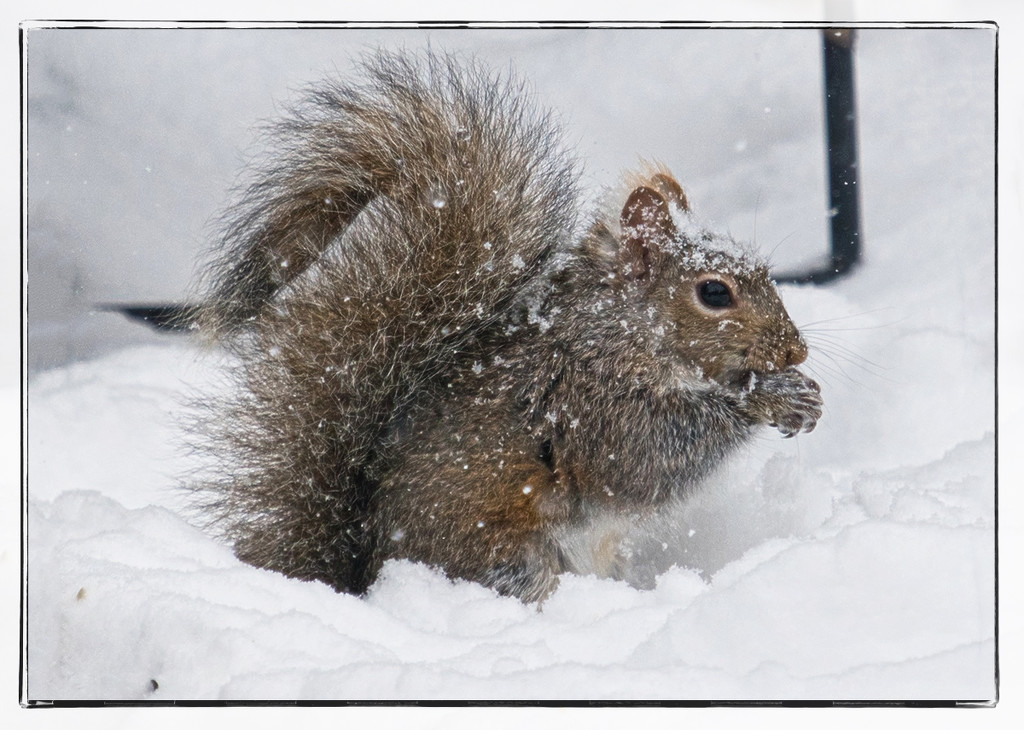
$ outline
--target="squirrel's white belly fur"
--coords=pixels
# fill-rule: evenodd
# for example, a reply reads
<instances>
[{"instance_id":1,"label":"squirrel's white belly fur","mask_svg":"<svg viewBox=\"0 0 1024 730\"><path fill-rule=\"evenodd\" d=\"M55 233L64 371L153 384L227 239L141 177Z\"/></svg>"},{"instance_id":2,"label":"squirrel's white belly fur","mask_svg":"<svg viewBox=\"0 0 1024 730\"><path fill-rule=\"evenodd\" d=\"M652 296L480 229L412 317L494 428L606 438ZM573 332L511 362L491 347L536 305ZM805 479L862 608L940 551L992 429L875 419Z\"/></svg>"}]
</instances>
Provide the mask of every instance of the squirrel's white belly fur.
<instances>
[{"instance_id":1,"label":"squirrel's white belly fur","mask_svg":"<svg viewBox=\"0 0 1024 730\"><path fill-rule=\"evenodd\" d=\"M556 530L555 538L567 571L581 575L591 575L601 578L622 579L631 553L629 533L636 527L637 517L606 509L598 511L579 525Z\"/></svg>"}]
</instances>

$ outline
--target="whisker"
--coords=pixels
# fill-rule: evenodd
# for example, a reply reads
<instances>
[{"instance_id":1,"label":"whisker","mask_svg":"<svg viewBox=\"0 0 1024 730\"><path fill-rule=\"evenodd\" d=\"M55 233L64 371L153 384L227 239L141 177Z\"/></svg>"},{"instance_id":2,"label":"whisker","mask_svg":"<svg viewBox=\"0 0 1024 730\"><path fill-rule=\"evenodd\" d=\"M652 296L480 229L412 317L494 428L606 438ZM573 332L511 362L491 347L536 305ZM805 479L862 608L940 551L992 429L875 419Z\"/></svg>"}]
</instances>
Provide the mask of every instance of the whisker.
<instances>
[{"instance_id":1,"label":"whisker","mask_svg":"<svg viewBox=\"0 0 1024 730\"><path fill-rule=\"evenodd\" d=\"M827 324L834 323L878 313L892 310L892 307L884 307L872 310L868 310L839 317L835 317L804 323L800 328L801 330L823 324ZM906 317L890 322L877 324L860 328L849 328L850 330L861 329L878 329L907 321L911 317ZM833 331L842 331L847 328L838 329Z\"/></svg>"},{"instance_id":2,"label":"whisker","mask_svg":"<svg viewBox=\"0 0 1024 730\"><path fill-rule=\"evenodd\" d=\"M780 239L767 255L767 259L770 263L774 258L774 256L778 249L787 241L797 234L799 230L794 230L789 233Z\"/></svg>"},{"instance_id":3,"label":"whisker","mask_svg":"<svg viewBox=\"0 0 1024 730\"><path fill-rule=\"evenodd\" d=\"M871 366L880 370L888 370L889 368L878 363L870 359L851 347L837 341L821 341L813 337L808 339L814 345L816 350L829 353L837 357L841 357L859 364L866 364Z\"/></svg>"},{"instance_id":4,"label":"whisker","mask_svg":"<svg viewBox=\"0 0 1024 730\"><path fill-rule=\"evenodd\" d=\"M892 369L874 362L852 350L846 349L832 349L828 347L815 347L812 351L814 355L807 366L808 371L816 366L853 383L863 384L848 371L848 367L856 368L860 373L888 382L896 382L885 375Z\"/></svg>"},{"instance_id":5,"label":"whisker","mask_svg":"<svg viewBox=\"0 0 1024 730\"><path fill-rule=\"evenodd\" d=\"M815 359L808 361L808 367L816 365L828 370L843 377L850 378L850 375L844 366L852 364L850 361L840 357L833 353L823 350L817 350Z\"/></svg>"},{"instance_id":6,"label":"whisker","mask_svg":"<svg viewBox=\"0 0 1024 730\"><path fill-rule=\"evenodd\" d=\"M828 384L840 379L850 383L861 385L862 383L845 370L841 364L833 358L827 356L826 359L820 359L813 363L807 364L806 370L817 377L819 370L825 377L818 378Z\"/></svg>"}]
</instances>

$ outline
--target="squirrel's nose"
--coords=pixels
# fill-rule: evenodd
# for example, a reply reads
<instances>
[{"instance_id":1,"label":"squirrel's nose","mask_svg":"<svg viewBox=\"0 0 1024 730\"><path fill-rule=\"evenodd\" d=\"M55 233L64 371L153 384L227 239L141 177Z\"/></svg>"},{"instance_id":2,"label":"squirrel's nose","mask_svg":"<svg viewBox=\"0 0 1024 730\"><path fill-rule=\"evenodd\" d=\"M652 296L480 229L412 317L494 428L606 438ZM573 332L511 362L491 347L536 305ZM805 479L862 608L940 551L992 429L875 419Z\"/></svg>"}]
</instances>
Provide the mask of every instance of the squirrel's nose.
<instances>
[{"instance_id":1,"label":"squirrel's nose","mask_svg":"<svg viewBox=\"0 0 1024 730\"><path fill-rule=\"evenodd\" d=\"M787 354L786 363L787 367L792 367L801 364L807 359L808 353L808 349L805 343L801 337L797 337L788 349Z\"/></svg>"}]
</instances>

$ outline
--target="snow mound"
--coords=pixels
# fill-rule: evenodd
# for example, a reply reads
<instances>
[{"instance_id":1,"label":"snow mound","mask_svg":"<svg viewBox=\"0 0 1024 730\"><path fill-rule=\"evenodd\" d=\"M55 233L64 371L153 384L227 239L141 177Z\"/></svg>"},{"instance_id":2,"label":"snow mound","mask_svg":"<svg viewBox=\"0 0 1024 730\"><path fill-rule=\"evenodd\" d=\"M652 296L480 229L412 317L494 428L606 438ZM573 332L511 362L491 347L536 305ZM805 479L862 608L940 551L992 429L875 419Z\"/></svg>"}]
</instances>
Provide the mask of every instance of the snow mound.
<instances>
[{"instance_id":1,"label":"snow mound","mask_svg":"<svg viewBox=\"0 0 1024 730\"><path fill-rule=\"evenodd\" d=\"M130 454L136 467L147 458L141 448L166 449L163 436L128 440L167 421L185 372L196 382L211 379L217 363L202 364L184 347L136 349L48 374L35 383L33 418L63 424L61 456L38 460L70 488L29 502L29 696L69 699L747 699L768 698L972 699L993 697L992 436L964 442L930 464L836 476L782 453L755 452L747 461L762 461L747 479L725 480L673 514L675 542L663 550L676 565L638 566L654 576L651 590L586 576L568 576L539 610L469 582L452 582L430 567L392 561L364 600L247 566L180 515L170 483L113 473L106 481L91 481L93 472L58 471L58 463L117 463L118 454ZM106 412L110 427L85 439L84 424ZM169 450L167 469L187 467L189 455ZM101 491L73 487L99 483Z\"/></svg>"}]
</instances>

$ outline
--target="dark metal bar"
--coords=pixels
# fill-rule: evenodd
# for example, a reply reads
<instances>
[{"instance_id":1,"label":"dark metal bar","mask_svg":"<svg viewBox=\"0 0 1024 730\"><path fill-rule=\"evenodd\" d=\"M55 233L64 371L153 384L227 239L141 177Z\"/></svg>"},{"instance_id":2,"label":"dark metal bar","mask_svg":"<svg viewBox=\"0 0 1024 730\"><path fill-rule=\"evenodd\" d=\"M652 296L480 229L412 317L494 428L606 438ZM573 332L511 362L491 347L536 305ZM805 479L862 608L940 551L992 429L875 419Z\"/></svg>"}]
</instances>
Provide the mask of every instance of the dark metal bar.
<instances>
[{"instance_id":1,"label":"dark metal bar","mask_svg":"<svg viewBox=\"0 0 1024 730\"><path fill-rule=\"evenodd\" d=\"M179 305L175 304L159 305L152 304L138 305L100 304L98 310L117 312L137 321L144 322L158 331L171 332L184 332L190 330L195 322L200 308L194 305Z\"/></svg>"},{"instance_id":2,"label":"dark metal bar","mask_svg":"<svg viewBox=\"0 0 1024 730\"><path fill-rule=\"evenodd\" d=\"M822 30L823 44L827 158L828 164L831 247L829 265L824 269L780 275L775 278L778 282L823 283L840 278L850 272L860 259L862 242L861 235L858 176L857 116L853 57L855 30L848 28L827 28Z\"/></svg>"}]
</instances>

